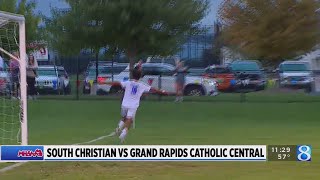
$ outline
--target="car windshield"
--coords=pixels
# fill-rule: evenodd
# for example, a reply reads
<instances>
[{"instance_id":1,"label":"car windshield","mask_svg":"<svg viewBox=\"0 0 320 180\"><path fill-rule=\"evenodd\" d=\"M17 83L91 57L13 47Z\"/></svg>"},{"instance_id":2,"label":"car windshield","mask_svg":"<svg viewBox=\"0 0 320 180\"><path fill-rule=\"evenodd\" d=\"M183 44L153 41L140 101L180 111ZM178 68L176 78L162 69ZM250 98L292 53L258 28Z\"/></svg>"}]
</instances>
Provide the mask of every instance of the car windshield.
<instances>
[{"instance_id":1,"label":"car windshield","mask_svg":"<svg viewBox=\"0 0 320 180\"><path fill-rule=\"evenodd\" d=\"M202 76L205 72L205 70L203 69L189 69L188 71L188 75L193 76Z\"/></svg>"},{"instance_id":2,"label":"car windshield","mask_svg":"<svg viewBox=\"0 0 320 180\"><path fill-rule=\"evenodd\" d=\"M114 74L118 74L125 70L127 66L113 66L115 67L109 66L102 66L104 67L99 67L98 69L98 73L101 74L110 74L111 76L112 72ZM88 76L92 77L96 76L96 69L95 67L91 67L89 70L89 72Z\"/></svg>"},{"instance_id":3,"label":"car windshield","mask_svg":"<svg viewBox=\"0 0 320 180\"><path fill-rule=\"evenodd\" d=\"M283 72L294 71L308 71L309 69L307 65L308 64L300 63L294 63L290 64L284 64L280 65L280 66L279 70Z\"/></svg>"},{"instance_id":4,"label":"car windshield","mask_svg":"<svg viewBox=\"0 0 320 180\"><path fill-rule=\"evenodd\" d=\"M40 76L56 76L56 71L53 69L41 69L41 68L37 70L37 74Z\"/></svg>"},{"instance_id":5,"label":"car windshield","mask_svg":"<svg viewBox=\"0 0 320 180\"><path fill-rule=\"evenodd\" d=\"M235 64L231 64L231 69L234 71L259 71L260 69L259 65L256 63L233 63Z\"/></svg>"}]
</instances>

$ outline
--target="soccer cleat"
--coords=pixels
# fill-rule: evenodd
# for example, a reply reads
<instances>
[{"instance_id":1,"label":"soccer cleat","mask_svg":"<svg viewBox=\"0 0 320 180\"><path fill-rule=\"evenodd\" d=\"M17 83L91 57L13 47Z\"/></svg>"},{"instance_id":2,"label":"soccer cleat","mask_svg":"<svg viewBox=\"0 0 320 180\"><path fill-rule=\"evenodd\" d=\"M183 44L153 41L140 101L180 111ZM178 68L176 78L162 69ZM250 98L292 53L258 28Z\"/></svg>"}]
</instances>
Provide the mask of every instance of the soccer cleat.
<instances>
[{"instance_id":1,"label":"soccer cleat","mask_svg":"<svg viewBox=\"0 0 320 180\"><path fill-rule=\"evenodd\" d=\"M179 103L183 101L183 98L181 97L177 97L175 101L177 103Z\"/></svg>"},{"instance_id":2,"label":"soccer cleat","mask_svg":"<svg viewBox=\"0 0 320 180\"><path fill-rule=\"evenodd\" d=\"M115 133L117 136L120 136L121 132L120 128L116 128Z\"/></svg>"}]
</instances>

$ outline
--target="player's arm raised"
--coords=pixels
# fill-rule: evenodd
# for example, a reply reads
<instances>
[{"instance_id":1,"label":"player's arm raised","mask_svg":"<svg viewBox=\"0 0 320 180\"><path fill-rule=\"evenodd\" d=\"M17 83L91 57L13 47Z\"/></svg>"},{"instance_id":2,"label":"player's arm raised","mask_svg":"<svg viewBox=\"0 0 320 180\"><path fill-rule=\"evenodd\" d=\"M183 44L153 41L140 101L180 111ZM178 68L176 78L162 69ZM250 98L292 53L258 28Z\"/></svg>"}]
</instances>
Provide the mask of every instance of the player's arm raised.
<instances>
[{"instance_id":1,"label":"player's arm raised","mask_svg":"<svg viewBox=\"0 0 320 180\"><path fill-rule=\"evenodd\" d=\"M162 95L169 95L166 91L157 89L155 88L151 88L149 92Z\"/></svg>"},{"instance_id":2,"label":"player's arm raised","mask_svg":"<svg viewBox=\"0 0 320 180\"><path fill-rule=\"evenodd\" d=\"M101 82L98 84L104 84L114 86L121 86L123 85L119 82Z\"/></svg>"}]
</instances>

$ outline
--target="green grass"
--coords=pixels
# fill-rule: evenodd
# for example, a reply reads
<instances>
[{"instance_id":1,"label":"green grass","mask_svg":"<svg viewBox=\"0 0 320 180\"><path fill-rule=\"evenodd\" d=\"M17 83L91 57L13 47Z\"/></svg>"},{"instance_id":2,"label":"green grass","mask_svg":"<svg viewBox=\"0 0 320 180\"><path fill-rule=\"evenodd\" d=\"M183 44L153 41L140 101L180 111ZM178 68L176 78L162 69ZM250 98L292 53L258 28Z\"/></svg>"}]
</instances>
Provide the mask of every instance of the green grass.
<instances>
[{"instance_id":1,"label":"green grass","mask_svg":"<svg viewBox=\"0 0 320 180\"><path fill-rule=\"evenodd\" d=\"M137 128L131 131L127 139L127 144L207 144L211 145L230 144L309 144L313 146L312 163L292 162L165 162L61 162L28 163L11 171L0 174L0 179L107 179L118 180L129 179L150 179L154 180L175 179L189 180L198 179L260 179L318 179L320 175L320 146L319 135L320 120L319 102L307 103L261 103L255 99L262 98L257 95L248 95L252 103L224 102L193 102L189 101L184 103L178 104L167 101L162 102L146 101L142 103L137 115ZM61 145L77 143L93 139L111 132L119 121L120 101L103 101L85 100L79 101L57 100L40 100L29 103L29 134L30 144L57 144ZM97 144L117 144L117 139L109 138L97 142ZM308 102L308 97L297 97L302 100Z\"/></svg>"}]
</instances>

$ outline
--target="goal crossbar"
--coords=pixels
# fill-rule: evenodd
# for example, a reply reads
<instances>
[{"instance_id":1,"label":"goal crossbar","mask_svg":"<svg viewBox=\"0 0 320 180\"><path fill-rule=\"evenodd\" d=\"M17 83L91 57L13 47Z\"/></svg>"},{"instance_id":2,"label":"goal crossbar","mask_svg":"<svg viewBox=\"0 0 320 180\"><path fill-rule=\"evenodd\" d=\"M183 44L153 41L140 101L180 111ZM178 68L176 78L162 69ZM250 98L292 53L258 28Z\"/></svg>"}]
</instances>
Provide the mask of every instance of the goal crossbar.
<instances>
[{"instance_id":1,"label":"goal crossbar","mask_svg":"<svg viewBox=\"0 0 320 180\"><path fill-rule=\"evenodd\" d=\"M12 13L1 11L0 12L0 17L4 19L6 19L17 22L23 22L25 21L25 17L22 15Z\"/></svg>"}]
</instances>

